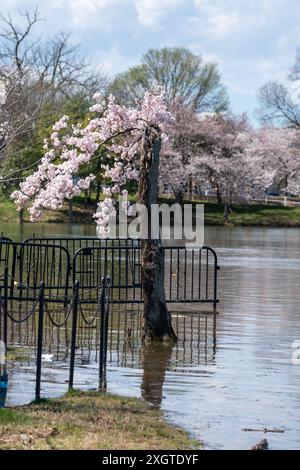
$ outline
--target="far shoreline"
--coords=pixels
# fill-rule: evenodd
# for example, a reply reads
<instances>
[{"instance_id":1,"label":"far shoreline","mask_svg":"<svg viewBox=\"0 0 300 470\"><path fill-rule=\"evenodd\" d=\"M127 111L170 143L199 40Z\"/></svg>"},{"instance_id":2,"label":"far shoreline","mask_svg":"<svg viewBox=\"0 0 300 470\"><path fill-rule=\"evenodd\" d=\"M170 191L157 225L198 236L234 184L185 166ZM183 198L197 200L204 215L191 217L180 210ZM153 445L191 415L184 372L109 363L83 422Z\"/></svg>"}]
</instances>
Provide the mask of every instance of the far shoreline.
<instances>
[{"instance_id":1,"label":"far shoreline","mask_svg":"<svg viewBox=\"0 0 300 470\"><path fill-rule=\"evenodd\" d=\"M223 210L223 206L215 202L207 201L195 201L185 200L184 203L204 204L205 220L205 226L213 226L235 228L233 227L292 228L300 228L300 206L292 207L275 206L258 204L244 205L233 205L233 211L230 215L229 219L229 223L224 223ZM60 210L50 211L46 211L41 222L34 222L33 226L41 223L66 224L93 224L93 215L95 212L96 206L96 202L87 203L83 197L75 198L72 204L72 212L66 203ZM15 224L20 223L20 215L12 201L2 197L0 200L0 223L10 223ZM161 203L173 204L176 200L168 198L160 198ZM28 214L24 213L23 224L30 224Z\"/></svg>"}]
</instances>

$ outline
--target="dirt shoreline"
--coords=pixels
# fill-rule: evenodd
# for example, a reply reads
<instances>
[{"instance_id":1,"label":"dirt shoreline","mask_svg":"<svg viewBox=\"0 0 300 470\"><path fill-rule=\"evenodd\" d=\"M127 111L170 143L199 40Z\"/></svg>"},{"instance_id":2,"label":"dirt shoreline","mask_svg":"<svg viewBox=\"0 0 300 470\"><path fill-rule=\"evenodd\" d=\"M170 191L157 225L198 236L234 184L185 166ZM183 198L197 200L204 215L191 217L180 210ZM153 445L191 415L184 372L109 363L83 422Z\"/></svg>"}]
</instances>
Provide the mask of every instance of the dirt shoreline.
<instances>
[{"instance_id":1,"label":"dirt shoreline","mask_svg":"<svg viewBox=\"0 0 300 470\"><path fill-rule=\"evenodd\" d=\"M185 431L166 423L161 412L141 399L129 398L97 392L84 392L74 391L58 399L51 399L21 407L0 409L0 450L20 449L25 450L52 449L63 450L93 450L142 449L149 450L153 449L174 450L201 449L201 443L191 439Z\"/></svg>"}]
</instances>

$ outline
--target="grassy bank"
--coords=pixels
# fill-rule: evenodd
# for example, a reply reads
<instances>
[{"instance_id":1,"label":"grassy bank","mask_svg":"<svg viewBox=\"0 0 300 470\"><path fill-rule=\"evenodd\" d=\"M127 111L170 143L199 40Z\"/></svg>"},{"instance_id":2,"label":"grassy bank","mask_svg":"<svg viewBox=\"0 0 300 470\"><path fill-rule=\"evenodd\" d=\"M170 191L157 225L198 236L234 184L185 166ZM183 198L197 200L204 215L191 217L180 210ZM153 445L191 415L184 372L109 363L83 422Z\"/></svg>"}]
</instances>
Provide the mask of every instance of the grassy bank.
<instances>
[{"instance_id":1,"label":"grassy bank","mask_svg":"<svg viewBox=\"0 0 300 470\"><path fill-rule=\"evenodd\" d=\"M86 204L82 198L78 198L73 202L72 209L72 218L73 222L78 223L90 223L93 219L93 215L95 212L95 204ZM15 204L9 200L0 198L0 222L19 223L19 213L16 209ZM70 210L68 204L64 204L64 206L60 210L50 211L45 211L45 213L42 222L59 223L66 223L70 222ZM27 212L24 215L24 222L29 222L29 218Z\"/></svg>"},{"instance_id":2,"label":"grassy bank","mask_svg":"<svg viewBox=\"0 0 300 470\"><path fill-rule=\"evenodd\" d=\"M0 409L0 449L76 449L80 450L89 449L148 449L170 449L174 450L199 448L201 444L190 439L184 431L169 425L163 420L160 412L155 410L142 400L115 396L96 392L72 392L59 399L42 401L41 403L12 409Z\"/></svg>"},{"instance_id":3,"label":"grassy bank","mask_svg":"<svg viewBox=\"0 0 300 470\"><path fill-rule=\"evenodd\" d=\"M229 225L234 226L253 226L268 227L266 226L275 227L300 227L300 207L287 207L258 205L249 205L245 206L242 205L233 207L233 213L230 214L229 219ZM224 225L223 213L223 209L219 204L209 203L205 203L205 225Z\"/></svg>"},{"instance_id":4,"label":"grassy bank","mask_svg":"<svg viewBox=\"0 0 300 470\"><path fill-rule=\"evenodd\" d=\"M234 206L234 211L230 216L229 221L231 226L258 226L289 227L300 227L300 207L284 207L278 206L254 205L245 206L241 205ZM95 211L95 204L87 204L83 198L75 198L73 203L72 212L72 221L75 223L91 223L93 220L93 214ZM223 214L223 206L212 202L204 201L196 201L205 205L205 225L224 225ZM0 199L0 222L19 222L19 214L15 209L14 205L10 200ZM66 203L61 210L55 211L46 211L42 222L59 223L66 223L70 222L70 214L68 205ZM164 198L161 202L173 203L173 200ZM24 222L28 222L28 215L25 214ZM187 204L191 201L185 201Z\"/></svg>"}]
</instances>

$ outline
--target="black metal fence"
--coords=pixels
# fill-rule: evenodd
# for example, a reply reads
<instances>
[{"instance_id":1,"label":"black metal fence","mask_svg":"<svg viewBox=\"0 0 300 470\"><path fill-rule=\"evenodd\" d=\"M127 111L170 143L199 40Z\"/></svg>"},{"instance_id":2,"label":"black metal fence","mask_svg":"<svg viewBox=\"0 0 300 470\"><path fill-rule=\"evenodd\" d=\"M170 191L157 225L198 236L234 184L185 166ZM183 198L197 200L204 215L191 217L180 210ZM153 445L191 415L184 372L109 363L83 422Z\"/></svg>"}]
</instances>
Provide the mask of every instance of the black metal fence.
<instances>
[{"instance_id":1,"label":"black metal fence","mask_svg":"<svg viewBox=\"0 0 300 470\"><path fill-rule=\"evenodd\" d=\"M73 281L79 278L84 300L93 304L95 300L91 294L85 294L94 284L96 279L109 273L112 280L112 287L111 302L116 303L139 303L143 302L141 278L141 264L140 260L141 252L140 246L118 246L83 247L75 253L73 259ZM164 275L166 299L168 303L201 303L212 304L215 308L218 302L217 293L217 277L218 267L216 253L210 247L194 248L189 250L184 247L164 247Z\"/></svg>"},{"instance_id":2,"label":"black metal fence","mask_svg":"<svg viewBox=\"0 0 300 470\"><path fill-rule=\"evenodd\" d=\"M69 283L71 268L70 256L66 248L48 244L23 242L18 243L9 241L4 241L0 239L0 287L4 288L4 273L6 269L9 280L7 294L9 299L23 300L36 300L41 282L44 283L49 300L58 301L67 296L72 287Z\"/></svg>"},{"instance_id":3,"label":"black metal fence","mask_svg":"<svg viewBox=\"0 0 300 470\"><path fill-rule=\"evenodd\" d=\"M141 249L139 240L106 239L102 240L94 237L53 237L49 238L33 237L18 243L12 241L2 235L0 239L0 287L5 303L12 300L34 302L38 301L41 282L44 286L44 293L47 303L63 303L66 307L70 302L76 281L79 281L79 295L82 303L98 304L97 287L102 277L111 276L111 291L110 302L120 304L127 303L138 304L143 302L141 279ZM217 276L219 268L215 251L209 247L187 249L183 246L163 246L164 262L164 276L166 299L168 303L195 303L212 304L215 310L218 302L217 293ZM5 275L9 280L4 283Z\"/></svg>"}]
</instances>

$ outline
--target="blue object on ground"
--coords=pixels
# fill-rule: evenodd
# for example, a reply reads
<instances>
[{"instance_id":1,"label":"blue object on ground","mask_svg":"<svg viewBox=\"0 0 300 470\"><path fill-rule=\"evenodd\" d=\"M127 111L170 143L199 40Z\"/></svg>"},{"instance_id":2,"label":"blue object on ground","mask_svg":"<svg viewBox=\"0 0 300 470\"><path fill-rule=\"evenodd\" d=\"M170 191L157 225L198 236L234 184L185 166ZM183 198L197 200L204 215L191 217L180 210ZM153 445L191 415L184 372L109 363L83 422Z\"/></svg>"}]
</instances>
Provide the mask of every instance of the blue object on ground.
<instances>
[{"instance_id":1,"label":"blue object on ground","mask_svg":"<svg viewBox=\"0 0 300 470\"><path fill-rule=\"evenodd\" d=\"M5 405L7 392L8 386L8 376L5 372L4 374L0 376L0 408L3 408Z\"/></svg>"}]
</instances>

